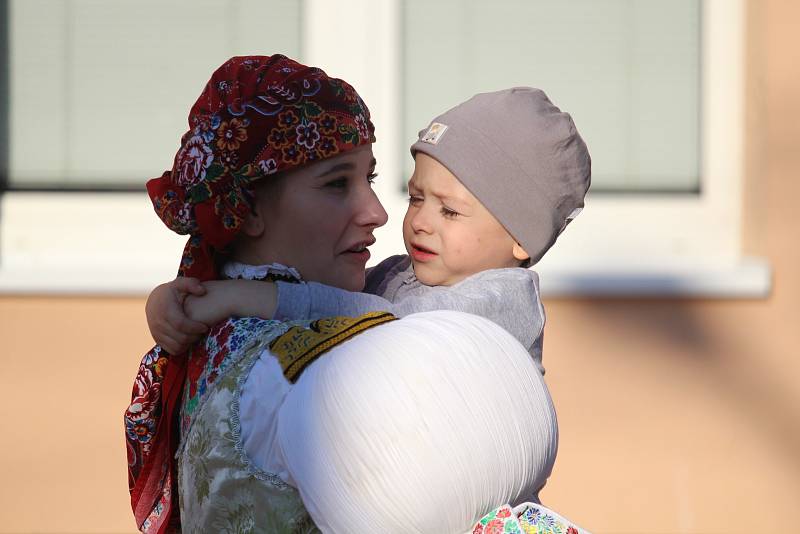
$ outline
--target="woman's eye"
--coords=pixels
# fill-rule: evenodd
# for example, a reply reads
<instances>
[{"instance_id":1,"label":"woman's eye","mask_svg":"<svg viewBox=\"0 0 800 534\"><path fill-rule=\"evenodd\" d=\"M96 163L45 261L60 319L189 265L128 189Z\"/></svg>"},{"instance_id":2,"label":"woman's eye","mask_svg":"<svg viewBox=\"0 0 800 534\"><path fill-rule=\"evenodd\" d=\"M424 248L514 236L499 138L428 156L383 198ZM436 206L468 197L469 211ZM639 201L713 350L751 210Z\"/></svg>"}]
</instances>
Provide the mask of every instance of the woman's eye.
<instances>
[{"instance_id":1,"label":"woman's eye","mask_svg":"<svg viewBox=\"0 0 800 534\"><path fill-rule=\"evenodd\" d=\"M459 214L459 213L445 206L442 206L441 210L441 214L446 218L456 218Z\"/></svg>"},{"instance_id":2,"label":"woman's eye","mask_svg":"<svg viewBox=\"0 0 800 534\"><path fill-rule=\"evenodd\" d=\"M377 172L373 172L367 176L367 180L369 184L374 184L375 181L378 176L378 174Z\"/></svg>"},{"instance_id":3,"label":"woman's eye","mask_svg":"<svg viewBox=\"0 0 800 534\"><path fill-rule=\"evenodd\" d=\"M325 183L325 187L328 188L338 189L342 189L346 188L348 180L344 177L340 177Z\"/></svg>"},{"instance_id":4,"label":"woman's eye","mask_svg":"<svg viewBox=\"0 0 800 534\"><path fill-rule=\"evenodd\" d=\"M413 206L419 205L423 200L422 197L410 195L408 199L409 204Z\"/></svg>"}]
</instances>

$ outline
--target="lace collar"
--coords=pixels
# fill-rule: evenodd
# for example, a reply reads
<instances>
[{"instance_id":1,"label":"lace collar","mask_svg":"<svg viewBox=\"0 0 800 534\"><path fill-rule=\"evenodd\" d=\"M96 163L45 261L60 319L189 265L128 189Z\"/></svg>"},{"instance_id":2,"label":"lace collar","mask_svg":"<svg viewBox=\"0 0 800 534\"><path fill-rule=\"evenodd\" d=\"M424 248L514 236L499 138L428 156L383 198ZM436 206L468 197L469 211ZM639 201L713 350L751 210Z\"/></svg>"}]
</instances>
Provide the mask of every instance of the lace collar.
<instances>
[{"instance_id":1,"label":"lace collar","mask_svg":"<svg viewBox=\"0 0 800 534\"><path fill-rule=\"evenodd\" d=\"M297 282L301 282L302 278L299 272L293 267L288 267L278 263L274 263L265 265L250 265L238 262L232 261L224 265L222 270L224 277L231 279L240 279L282 281Z\"/></svg>"}]
</instances>

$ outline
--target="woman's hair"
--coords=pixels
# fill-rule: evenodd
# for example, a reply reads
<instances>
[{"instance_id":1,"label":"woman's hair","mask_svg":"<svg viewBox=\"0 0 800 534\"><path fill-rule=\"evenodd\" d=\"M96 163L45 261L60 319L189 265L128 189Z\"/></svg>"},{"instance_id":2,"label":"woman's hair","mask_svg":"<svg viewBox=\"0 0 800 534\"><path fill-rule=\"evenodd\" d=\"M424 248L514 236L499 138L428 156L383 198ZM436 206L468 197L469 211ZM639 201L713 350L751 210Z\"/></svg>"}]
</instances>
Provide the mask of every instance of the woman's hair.
<instances>
[{"instance_id":1,"label":"woman's hair","mask_svg":"<svg viewBox=\"0 0 800 534\"><path fill-rule=\"evenodd\" d=\"M533 500L551 472L557 448L557 424L552 402L543 380L528 352L513 336L487 319L455 311L437 311L417 314L373 328L336 347L307 368L288 395L279 415L278 438L289 472L316 524L325 532L464 532L486 512L502 504Z\"/></svg>"}]
</instances>

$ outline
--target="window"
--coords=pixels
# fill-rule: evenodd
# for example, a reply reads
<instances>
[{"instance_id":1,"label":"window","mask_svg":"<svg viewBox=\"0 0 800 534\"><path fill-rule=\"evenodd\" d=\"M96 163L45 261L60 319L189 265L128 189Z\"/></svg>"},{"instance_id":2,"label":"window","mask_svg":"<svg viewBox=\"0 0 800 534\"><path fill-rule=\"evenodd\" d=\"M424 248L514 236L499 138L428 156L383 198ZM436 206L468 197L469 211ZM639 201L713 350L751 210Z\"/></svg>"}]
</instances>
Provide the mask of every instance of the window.
<instances>
[{"instance_id":1,"label":"window","mask_svg":"<svg viewBox=\"0 0 800 534\"><path fill-rule=\"evenodd\" d=\"M633 2L622 0L551 2L547 0L513 0L502 2L449 0L432 3L421 0L403 1L403 121L405 138L413 138L434 116L477 93L524 85L542 88L558 106L569 111L590 148L593 160L592 191L660 191L695 192L699 189L700 63L700 2L696 0L661 2ZM412 161L406 157L408 173L412 168Z\"/></svg>"},{"instance_id":2,"label":"window","mask_svg":"<svg viewBox=\"0 0 800 534\"><path fill-rule=\"evenodd\" d=\"M233 54L279 50L291 56L300 53L299 4L291 1L165 2L154 1L14 0L8 3L9 67L9 188L14 189L142 189L144 179L171 165L172 150L185 129L189 105L197 98L212 69Z\"/></svg>"},{"instance_id":3,"label":"window","mask_svg":"<svg viewBox=\"0 0 800 534\"><path fill-rule=\"evenodd\" d=\"M156 44L144 55L134 45L101 46L127 30L97 30L85 36L68 24L65 38L50 30L45 37L75 43L69 49L82 68L60 74L72 96L66 96L61 142L72 143L55 182L65 187L111 179L130 188L168 167L190 103L214 66L233 53L285 51L351 82L369 104L377 129L376 155L381 176L375 186L389 213L391 222L379 232L374 258L402 252L401 225L406 199L402 186L411 168L407 148L432 117L477 92L515 85L540 85L559 106L570 112L587 141L594 160L593 189L582 214L536 268L550 293L648 293L757 296L769 290L769 268L762 262L742 258L740 245L743 117L743 4L741 0L625 1L497 1L352 0L345 5L322 0L277 3L230 1L222 14L213 2L169 4L147 2L137 16L133 5L73 0L60 9L73 19L86 11L103 29L113 20L136 21ZM7 193L0 208L0 287L11 287L9 273L54 272L68 266L90 287L98 287L98 279L139 291L172 275L184 239L170 235L153 215L147 198L140 194L126 201L122 193L76 197ZM139 78L121 68L93 85L132 85L160 97L147 100L134 90L117 111L138 128L121 139L123 155L107 135L96 144L74 138L96 126L105 133L113 131L115 105L101 94L99 112L75 89L78 78L123 58L146 69ZM15 162L30 161L41 167L56 158L51 154L37 162L34 142L15 148L20 127L35 141L36 126L12 120L11 169L18 169L17 180L45 181L45 171L22 173ZM167 62L192 65L192 74L165 73ZM171 12L170 32L160 30L158 12ZM175 42L164 42L163 34L176 32ZM85 220L85 230L74 230L75 220ZM207 29L190 32L187 21ZM244 23L249 32L230 30ZM155 162L144 164L136 151ZM157 111L146 104L164 103ZM29 149L24 159L14 155Z\"/></svg>"},{"instance_id":4,"label":"window","mask_svg":"<svg viewBox=\"0 0 800 534\"><path fill-rule=\"evenodd\" d=\"M135 2L98 0L10 0L2 3L7 40L6 63L8 96L4 124L8 140L0 220L0 287L7 290L78 291L139 291L173 275L185 238L167 232L155 216L144 189L144 182L169 168L181 135L187 128L187 112L215 67L232 55L282 52L293 57L301 54L301 4L292 0L186 0L167 2L144 0Z\"/></svg>"}]
</instances>

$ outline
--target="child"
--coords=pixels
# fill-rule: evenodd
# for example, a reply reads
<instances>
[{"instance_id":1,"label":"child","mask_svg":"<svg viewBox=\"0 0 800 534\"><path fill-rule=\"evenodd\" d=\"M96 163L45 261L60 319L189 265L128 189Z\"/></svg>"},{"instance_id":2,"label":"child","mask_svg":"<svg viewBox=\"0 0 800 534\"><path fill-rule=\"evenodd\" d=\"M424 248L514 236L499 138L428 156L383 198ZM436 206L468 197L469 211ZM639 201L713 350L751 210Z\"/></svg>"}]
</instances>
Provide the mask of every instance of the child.
<instances>
[{"instance_id":1,"label":"child","mask_svg":"<svg viewBox=\"0 0 800 534\"><path fill-rule=\"evenodd\" d=\"M590 156L570 116L553 105L541 90L523 87L479 94L437 117L410 148L416 168L409 182L409 206L403 222L403 238L408 255L392 256L368 271L364 293L355 293L316 283L257 283L251 279L207 283L202 287L194 280L179 279L154 289L147 303L148 320L154 339L172 353L183 350L203 329L203 325L186 319L182 305L187 294L207 295L186 301L187 315L208 326L230 316L256 316L280 319L311 319L334 315L357 315L382 309L399 316L436 309L453 309L487 317L507 329L527 348L541 369L542 331L545 321L536 272L524 268L536 263L552 245L560 233L581 210L590 182ZM253 270L252 266L227 264L226 272L231 279ZM358 244L359 252L371 243Z\"/></svg>"}]
</instances>

